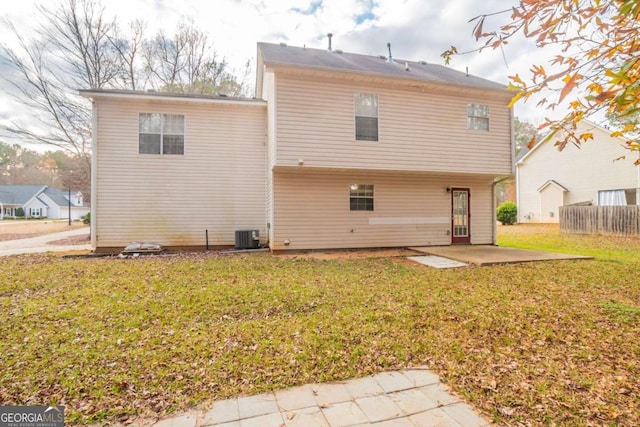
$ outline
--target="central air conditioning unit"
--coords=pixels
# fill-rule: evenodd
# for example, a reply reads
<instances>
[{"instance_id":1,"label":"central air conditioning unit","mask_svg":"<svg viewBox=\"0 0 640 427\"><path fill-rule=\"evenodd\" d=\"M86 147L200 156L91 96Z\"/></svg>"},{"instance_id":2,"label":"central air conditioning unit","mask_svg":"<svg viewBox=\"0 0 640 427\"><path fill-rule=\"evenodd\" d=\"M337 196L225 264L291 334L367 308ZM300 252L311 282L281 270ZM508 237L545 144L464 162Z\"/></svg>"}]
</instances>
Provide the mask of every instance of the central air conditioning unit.
<instances>
[{"instance_id":1,"label":"central air conditioning unit","mask_svg":"<svg viewBox=\"0 0 640 427\"><path fill-rule=\"evenodd\" d=\"M260 247L259 236L259 230L255 229L249 229L245 230L235 230L235 249L257 249Z\"/></svg>"}]
</instances>

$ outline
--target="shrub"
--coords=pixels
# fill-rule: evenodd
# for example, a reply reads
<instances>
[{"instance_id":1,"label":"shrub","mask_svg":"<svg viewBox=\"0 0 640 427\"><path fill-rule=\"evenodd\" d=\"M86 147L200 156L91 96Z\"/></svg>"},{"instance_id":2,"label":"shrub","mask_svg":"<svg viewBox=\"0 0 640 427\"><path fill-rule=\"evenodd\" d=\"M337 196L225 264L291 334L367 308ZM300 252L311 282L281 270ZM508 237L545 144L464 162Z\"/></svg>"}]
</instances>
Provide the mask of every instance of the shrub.
<instances>
[{"instance_id":1,"label":"shrub","mask_svg":"<svg viewBox=\"0 0 640 427\"><path fill-rule=\"evenodd\" d=\"M82 217L82 220L84 224L90 224L90 213L88 213Z\"/></svg>"},{"instance_id":2,"label":"shrub","mask_svg":"<svg viewBox=\"0 0 640 427\"><path fill-rule=\"evenodd\" d=\"M497 220L501 222L503 226L504 225L511 225L517 223L517 207L515 203L507 201L501 204L496 210L496 216Z\"/></svg>"},{"instance_id":3,"label":"shrub","mask_svg":"<svg viewBox=\"0 0 640 427\"><path fill-rule=\"evenodd\" d=\"M15 211L15 216L18 217L24 217L25 215L24 209L21 207L17 207Z\"/></svg>"}]
</instances>

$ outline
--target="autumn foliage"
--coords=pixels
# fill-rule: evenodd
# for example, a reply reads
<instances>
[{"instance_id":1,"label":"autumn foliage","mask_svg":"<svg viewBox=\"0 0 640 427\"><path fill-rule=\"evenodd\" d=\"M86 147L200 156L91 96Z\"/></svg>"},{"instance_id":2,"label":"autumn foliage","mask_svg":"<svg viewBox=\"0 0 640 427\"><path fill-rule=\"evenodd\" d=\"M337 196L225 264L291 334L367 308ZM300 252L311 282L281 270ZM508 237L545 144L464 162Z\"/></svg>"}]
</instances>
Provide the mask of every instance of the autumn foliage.
<instances>
[{"instance_id":1,"label":"autumn foliage","mask_svg":"<svg viewBox=\"0 0 640 427\"><path fill-rule=\"evenodd\" d=\"M585 118L596 116L615 117L625 124L617 128L612 128L611 137L625 137L629 150L640 150L638 136L640 132L640 26L640 0L521 0L517 6L511 9L479 16L469 21L476 23L472 33L482 44L478 51L488 48L500 49L516 36L522 35L534 41L543 54L552 52L546 64L533 64L527 77L516 75L510 76L509 89L516 92L510 104L529 99L534 93L543 96L537 105L550 110L559 108L566 109L566 115L560 120L546 119L540 128L548 131L546 139L551 140L562 150L569 142L578 145L592 138L590 133L576 134L576 124ZM485 21L488 16L510 14L511 19L496 30L485 30ZM458 51L453 47L442 54L447 63Z\"/></svg>"}]
</instances>

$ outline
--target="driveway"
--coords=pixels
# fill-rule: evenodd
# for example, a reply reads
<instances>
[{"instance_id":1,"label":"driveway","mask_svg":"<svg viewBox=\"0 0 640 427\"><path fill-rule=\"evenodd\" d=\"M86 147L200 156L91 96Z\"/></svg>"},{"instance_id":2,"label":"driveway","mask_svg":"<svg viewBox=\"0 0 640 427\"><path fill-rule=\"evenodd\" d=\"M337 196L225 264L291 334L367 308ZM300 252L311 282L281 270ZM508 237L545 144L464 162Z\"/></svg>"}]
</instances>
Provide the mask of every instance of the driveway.
<instances>
[{"instance_id":1,"label":"driveway","mask_svg":"<svg viewBox=\"0 0 640 427\"><path fill-rule=\"evenodd\" d=\"M89 227L83 227L61 232L43 235L36 237L16 240L0 241L0 256L34 253L57 252L91 250L90 244L74 245L50 245L49 242L54 242L60 240L78 236L89 236Z\"/></svg>"}]
</instances>

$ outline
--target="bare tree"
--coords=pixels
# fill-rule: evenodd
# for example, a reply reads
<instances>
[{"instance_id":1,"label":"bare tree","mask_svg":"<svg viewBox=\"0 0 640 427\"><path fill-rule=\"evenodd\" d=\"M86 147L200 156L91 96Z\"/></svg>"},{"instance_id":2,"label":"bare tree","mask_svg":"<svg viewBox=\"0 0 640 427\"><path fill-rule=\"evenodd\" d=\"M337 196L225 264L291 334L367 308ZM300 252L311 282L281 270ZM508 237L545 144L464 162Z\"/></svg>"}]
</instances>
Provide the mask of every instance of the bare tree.
<instances>
[{"instance_id":1,"label":"bare tree","mask_svg":"<svg viewBox=\"0 0 640 427\"><path fill-rule=\"evenodd\" d=\"M116 21L108 19L99 0L60 0L55 5L37 6L43 20L31 39L26 39L10 21L0 21L0 26L6 35L13 35L16 43L11 47L4 43L0 48L0 59L12 66L12 74L0 76L6 80L12 89L11 94L18 103L26 107L33 119L27 123L16 120L0 123L0 129L29 142L50 145L86 160L88 171L91 140L91 111L89 102L78 95L78 89L94 89L111 88L141 90L151 87L163 91L204 94L225 93L231 95L242 95L246 90L245 80L248 74L248 63L242 81L238 82L224 58L219 59L207 35L188 23L182 23L172 38L161 31L153 40L146 40L144 33L145 25L138 21L131 24L128 32L123 32Z\"/></svg>"},{"instance_id":2,"label":"bare tree","mask_svg":"<svg viewBox=\"0 0 640 427\"><path fill-rule=\"evenodd\" d=\"M104 8L97 3L89 0L67 0L52 11L42 6L37 7L46 20L39 33L48 38L55 53L59 52L72 71L70 78L80 87L101 88L110 86L120 74L121 70L118 54L112 47L110 36L115 28L115 22L107 20L104 15Z\"/></svg>"},{"instance_id":3,"label":"bare tree","mask_svg":"<svg viewBox=\"0 0 640 427\"><path fill-rule=\"evenodd\" d=\"M144 43L145 23L139 20L137 20L130 24L130 36L123 35L118 25L114 27L113 34L109 36L110 43L117 53L120 62L119 79L122 88L135 90L142 89L147 85L149 78L147 73L145 73L140 64Z\"/></svg>"},{"instance_id":4,"label":"bare tree","mask_svg":"<svg viewBox=\"0 0 640 427\"><path fill-rule=\"evenodd\" d=\"M91 112L87 101L77 95L77 88L101 88L113 85L121 70L118 54L109 41L108 34L113 30L114 24L104 19L103 9L90 0L68 0L52 10L38 5L44 23L37 29L33 40L26 40L11 22L4 20L3 25L17 40L17 49L3 45L0 52L5 61L12 66L19 78L8 80L13 89L12 96L29 109L37 119L39 123L25 123L14 121L0 125L3 130L28 141L54 146L80 157L88 158L91 136Z\"/></svg>"},{"instance_id":5,"label":"bare tree","mask_svg":"<svg viewBox=\"0 0 640 427\"><path fill-rule=\"evenodd\" d=\"M237 83L236 77L228 71L229 67L225 58L219 59L216 52L208 38L207 34L186 22L182 22L173 37L169 37L161 30L155 38L146 43L144 52L145 68L151 77L151 83L157 90L181 93L210 94L224 93L229 95L238 96L242 94L243 84Z\"/></svg>"}]
</instances>

